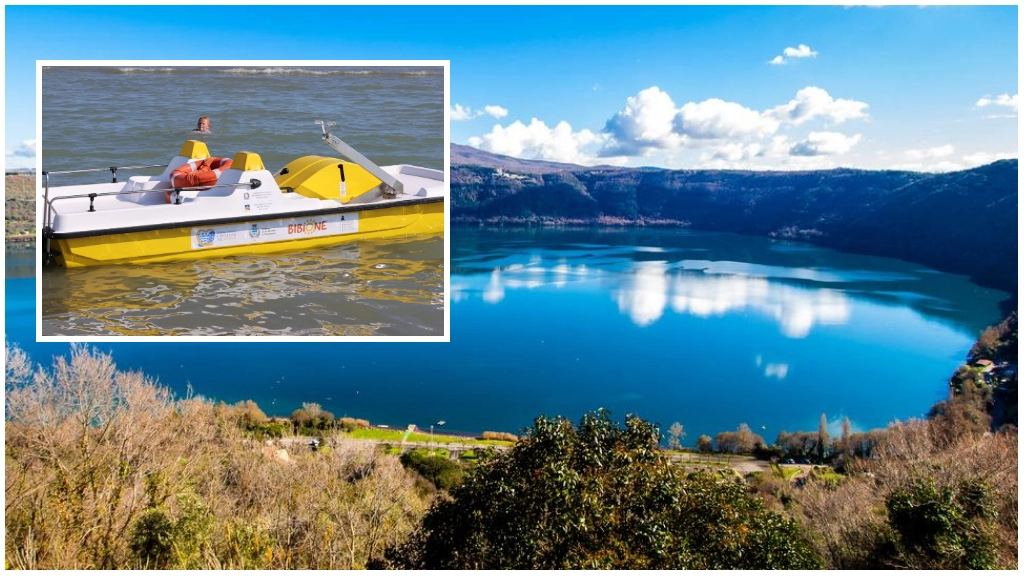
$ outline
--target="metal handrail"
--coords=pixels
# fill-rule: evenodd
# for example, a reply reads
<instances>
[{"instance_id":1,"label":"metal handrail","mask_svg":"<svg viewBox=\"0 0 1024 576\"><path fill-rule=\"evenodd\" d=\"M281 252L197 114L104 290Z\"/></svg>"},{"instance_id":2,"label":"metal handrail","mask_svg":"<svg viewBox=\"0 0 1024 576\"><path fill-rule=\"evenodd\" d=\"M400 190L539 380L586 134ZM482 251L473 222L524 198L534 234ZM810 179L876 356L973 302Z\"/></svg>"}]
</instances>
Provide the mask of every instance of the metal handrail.
<instances>
[{"instance_id":1,"label":"metal handrail","mask_svg":"<svg viewBox=\"0 0 1024 576\"><path fill-rule=\"evenodd\" d=\"M75 173L94 172L108 170L115 172L119 170L140 169L158 167L167 167L168 163L163 165L150 165L136 166L114 167L91 169L56 171L44 171L44 174L68 174Z\"/></svg>"},{"instance_id":2,"label":"metal handrail","mask_svg":"<svg viewBox=\"0 0 1024 576\"><path fill-rule=\"evenodd\" d=\"M50 253L50 242L49 235L51 230L52 204L48 197L49 187L49 178L50 174L64 174L94 172L108 170L112 173L112 183L117 183L116 172L120 169L124 170L152 168L159 167L167 167L169 164L163 165L151 165L119 167L113 166L105 168L59 171L41 171L44 178L44 220L43 233L45 241L45 253L49 259Z\"/></svg>"},{"instance_id":3,"label":"metal handrail","mask_svg":"<svg viewBox=\"0 0 1024 576\"><path fill-rule=\"evenodd\" d=\"M86 198L91 200L101 196L113 196L129 194L153 192L163 192L204 191L219 187L243 187L247 186L253 189L258 189L262 184L261 180L251 178L249 182L229 184L218 184L210 186L159 188L101 193L87 193L65 196L60 196L46 201L48 205L48 209L52 210L52 204L59 200Z\"/></svg>"}]
</instances>

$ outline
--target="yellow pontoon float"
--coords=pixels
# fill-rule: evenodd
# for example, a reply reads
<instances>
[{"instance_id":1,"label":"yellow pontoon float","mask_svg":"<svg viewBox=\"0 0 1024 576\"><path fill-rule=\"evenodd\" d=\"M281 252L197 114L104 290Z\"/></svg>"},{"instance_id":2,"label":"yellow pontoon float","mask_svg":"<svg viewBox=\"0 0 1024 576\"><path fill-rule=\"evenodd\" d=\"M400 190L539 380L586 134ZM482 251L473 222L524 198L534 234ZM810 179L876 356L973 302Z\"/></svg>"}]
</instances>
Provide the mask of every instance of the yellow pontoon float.
<instances>
[{"instance_id":1,"label":"yellow pontoon float","mask_svg":"<svg viewBox=\"0 0 1024 576\"><path fill-rule=\"evenodd\" d=\"M378 167L329 131L334 122L320 122L324 141L350 160L309 155L292 161L272 175L255 152L238 152L226 169L217 172L216 181L202 186L182 187L182 179L173 177L211 157L205 143L190 139L159 176L135 176L117 183L116 168L108 168L114 176L112 183L49 187L50 175L89 171L44 172L44 253L66 267L155 262L307 249L371 238L444 232L444 201L449 191L442 171L407 165ZM122 168L154 168L160 166L135 166Z\"/></svg>"}]
</instances>

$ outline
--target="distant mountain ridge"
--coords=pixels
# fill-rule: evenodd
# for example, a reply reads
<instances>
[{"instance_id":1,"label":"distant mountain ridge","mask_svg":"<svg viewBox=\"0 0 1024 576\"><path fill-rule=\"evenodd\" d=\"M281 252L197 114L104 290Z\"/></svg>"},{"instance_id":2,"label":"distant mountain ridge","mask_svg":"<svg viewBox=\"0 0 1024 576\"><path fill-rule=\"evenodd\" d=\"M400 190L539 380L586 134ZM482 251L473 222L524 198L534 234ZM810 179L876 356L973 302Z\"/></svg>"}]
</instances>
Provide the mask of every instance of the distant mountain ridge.
<instances>
[{"instance_id":1,"label":"distant mountain ridge","mask_svg":"<svg viewBox=\"0 0 1024 576\"><path fill-rule=\"evenodd\" d=\"M671 225L806 241L827 247L917 262L939 270L968 275L979 283L1017 294L1017 160L1004 160L964 171L938 174L888 170L839 169L795 172L763 172L732 170L672 170L656 168L588 167L506 157L458 145L451 145L452 218L454 222L608 224L625 225Z\"/></svg>"},{"instance_id":2,"label":"distant mountain ridge","mask_svg":"<svg viewBox=\"0 0 1024 576\"><path fill-rule=\"evenodd\" d=\"M472 147L451 143L451 165L470 165L497 168L523 173L539 174L566 171L588 170L593 168L579 165L540 160L523 159L487 152Z\"/></svg>"}]
</instances>

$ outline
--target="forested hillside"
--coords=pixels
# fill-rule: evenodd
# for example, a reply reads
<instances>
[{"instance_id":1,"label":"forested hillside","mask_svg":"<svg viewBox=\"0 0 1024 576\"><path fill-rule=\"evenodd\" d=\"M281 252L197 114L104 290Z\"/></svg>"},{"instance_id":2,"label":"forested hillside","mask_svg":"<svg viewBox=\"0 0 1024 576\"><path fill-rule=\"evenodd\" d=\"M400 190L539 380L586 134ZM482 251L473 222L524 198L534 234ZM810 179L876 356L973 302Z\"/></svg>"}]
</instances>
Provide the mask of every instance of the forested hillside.
<instances>
[{"instance_id":1,"label":"forested hillside","mask_svg":"<svg viewBox=\"0 0 1024 576\"><path fill-rule=\"evenodd\" d=\"M452 217L455 222L523 223L560 222L564 223L687 226L700 230L720 231L806 241L830 248L908 260L944 271L969 275L981 284L1017 293L1017 160L1005 160L970 170L944 174L844 169L802 172L772 172L669 170L650 168L583 168L571 165L557 172L549 162L538 167L515 159L506 160L479 152L459 156L473 163L452 165Z\"/></svg>"}]
</instances>

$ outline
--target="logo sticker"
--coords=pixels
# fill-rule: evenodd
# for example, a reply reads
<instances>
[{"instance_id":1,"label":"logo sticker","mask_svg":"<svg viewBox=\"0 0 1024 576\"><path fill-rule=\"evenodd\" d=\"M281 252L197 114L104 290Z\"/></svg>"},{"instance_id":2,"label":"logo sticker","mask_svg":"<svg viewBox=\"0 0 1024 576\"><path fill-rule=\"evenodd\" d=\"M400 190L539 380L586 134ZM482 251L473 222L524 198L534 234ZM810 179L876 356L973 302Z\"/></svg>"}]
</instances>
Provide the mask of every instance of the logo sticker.
<instances>
[{"instance_id":1,"label":"logo sticker","mask_svg":"<svg viewBox=\"0 0 1024 576\"><path fill-rule=\"evenodd\" d=\"M199 247L203 247L212 245L216 238L216 231L210 227L205 229L198 229L196 232L196 241Z\"/></svg>"},{"instance_id":2,"label":"logo sticker","mask_svg":"<svg viewBox=\"0 0 1024 576\"><path fill-rule=\"evenodd\" d=\"M251 228L249 233L251 238L255 238L259 237L260 233L259 229L257 224L252 224Z\"/></svg>"}]
</instances>

